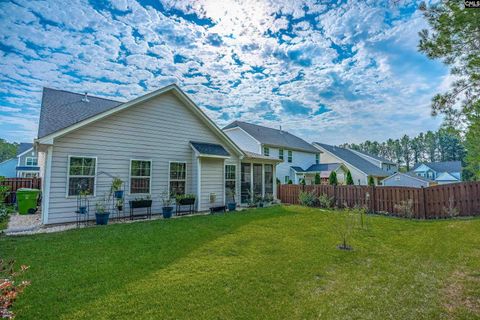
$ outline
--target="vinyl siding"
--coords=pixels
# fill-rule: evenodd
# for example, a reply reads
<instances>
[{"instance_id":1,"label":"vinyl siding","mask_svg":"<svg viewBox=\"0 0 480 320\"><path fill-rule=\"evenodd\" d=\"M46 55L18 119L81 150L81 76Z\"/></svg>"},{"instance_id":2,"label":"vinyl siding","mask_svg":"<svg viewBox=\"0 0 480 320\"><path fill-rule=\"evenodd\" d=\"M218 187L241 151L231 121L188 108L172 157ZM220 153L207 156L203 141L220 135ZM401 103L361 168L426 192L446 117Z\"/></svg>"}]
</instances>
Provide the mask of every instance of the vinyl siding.
<instances>
[{"instance_id":1,"label":"vinyl siding","mask_svg":"<svg viewBox=\"0 0 480 320\"><path fill-rule=\"evenodd\" d=\"M280 180L283 185L285 176L289 176L293 183L299 183L298 179L292 174L290 170L292 166L298 166L305 170L306 169L315 163L315 153L311 153L292 150L292 161L290 164L288 161L288 150L291 149L284 148L284 161L280 163L276 166L276 177ZM279 152L280 148L276 147L271 147L267 145L269 148L269 156L275 159L279 159Z\"/></svg>"},{"instance_id":2,"label":"vinyl siding","mask_svg":"<svg viewBox=\"0 0 480 320\"><path fill-rule=\"evenodd\" d=\"M205 210L212 206L216 206L225 205L224 200L224 180L223 176L224 172L224 159L202 159L201 162L202 173L201 180L201 210ZM215 192L216 198L214 203L210 203L210 194Z\"/></svg>"},{"instance_id":3,"label":"vinyl siding","mask_svg":"<svg viewBox=\"0 0 480 320\"><path fill-rule=\"evenodd\" d=\"M259 154L261 154L261 144L255 139L248 134L243 130L242 129L237 127L238 128L227 129L229 130L224 131L241 149L247 151Z\"/></svg>"},{"instance_id":4,"label":"vinyl siding","mask_svg":"<svg viewBox=\"0 0 480 320\"><path fill-rule=\"evenodd\" d=\"M347 167L351 174L355 185L358 185L360 180L360 185L367 185L368 183L368 176L359 170L345 162L342 159L335 156L327 152L323 152L320 156L320 163L342 163ZM344 183L345 176L344 178L343 176L343 181L338 177L337 176L339 183Z\"/></svg>"},{"instance_id":5,"label":"vinyl siding","mask_svg":"<svg viewBox=\"0 0 480 320\"><path fill-rule=\"evenodd\" d=\"M52 157L50 198L48 223L58 223L75 220L76 198L66 198L67 180L67 164L69 155L97 157L96 199L92 198L90 202L90 215L93 216L95 201L110 190L111 178L107 175L120 177L126 184L126 201L133 199L141 195L129 195L129 175L130 159L139 159L152 160L152 174L151 195L153 202L152 212L156 213L161 211L160 193L168 188L169 172L169 161L176 161L187 162L187 174L186 193L197 193L196 164L194 154L189 145L190 140L222 144L232 156L231 161L238 161L234 152L198 117L170 92L97 121L59 138L55 139ZM215 191L220 194L224 188Z\"/></svg>"},{"instance_id":6,"label":"vinyl siding","mask_svg":"<svg viewBox=\"0 0 480 320\"><path fill-rule=\"evenodd\" d=\"M424 187L428 187L429 183L427 181L423 181L413 178L415 177L410 177L407 175L402 174L399 174L386 178L381 182L385 186L397 186L414 187L419 188L423 186Z\"/></svg>"}]
</instances>

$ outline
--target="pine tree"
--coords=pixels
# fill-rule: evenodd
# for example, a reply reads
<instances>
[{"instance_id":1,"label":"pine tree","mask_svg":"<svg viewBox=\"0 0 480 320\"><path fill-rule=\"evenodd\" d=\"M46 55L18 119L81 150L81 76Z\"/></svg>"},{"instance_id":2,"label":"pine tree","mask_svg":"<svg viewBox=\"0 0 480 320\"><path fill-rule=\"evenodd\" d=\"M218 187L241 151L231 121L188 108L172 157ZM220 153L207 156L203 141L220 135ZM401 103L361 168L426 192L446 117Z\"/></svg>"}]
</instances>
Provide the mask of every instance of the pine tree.
<instances>
[{"instance_id":1,"label":"pine tree","mask_svg":"<svg viewBox=\"0 0 480 320\"><path fill-rule=\"evenodd\" d=\"M321 179L319 173L316 173L315 176L315 182L314 180L315 185L320 185L321 183Z\"/></svg>"},{"instance_id":2,"label":"pine tree","mask_svg":"<svg viewBox=\"0 0 480 320\"><path fill-rule=\"evenodd\" d=\"M375 184L375 182L373 176L369 176L368 179L368 185L370 186L374 186Z\"/></svg>"},{"instance_id":3,"label":"pine tree","mask_svg":"<svg viewBox=\"0 0 480 320\"><path fill-rule=\"evenodd\" d=\"M329 177L329 184L332 185L337 185L338 183L337 176L335 171L332 171Z\"/></svg>"},{"instance_id":4,"label":"pine tree","mask_svg":"<svg viewBox=\"0 0 480 320\"><path fill-rule=\"evenodd\" d=\"M353 185L354 183L352 176L350 171L348 169L346 176L346 184L349 185Z\"/></svg>"}]
</instances>

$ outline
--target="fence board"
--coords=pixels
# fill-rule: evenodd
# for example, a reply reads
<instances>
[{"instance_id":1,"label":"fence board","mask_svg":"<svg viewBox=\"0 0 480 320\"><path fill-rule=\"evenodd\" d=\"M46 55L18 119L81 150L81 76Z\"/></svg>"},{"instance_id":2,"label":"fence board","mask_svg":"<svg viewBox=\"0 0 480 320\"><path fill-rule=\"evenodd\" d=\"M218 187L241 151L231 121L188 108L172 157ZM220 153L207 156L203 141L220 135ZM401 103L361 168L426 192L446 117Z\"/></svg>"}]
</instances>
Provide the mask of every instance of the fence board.
<instances>
[{"instance_id":1,"label":"fence board","mask_svg":"<svg viewBox=\"0 0 480 320\"><path fill-rule=\"evenodd\" d=\"M2 181L0 181L0 185L9 187L9 195L6 197L5 202L10 204L15 202L16 196L16 191L21 188L28 188L41 189L41 178L7 178Z\"/></svg>"},{"instance_id":2,"label":"fence board","mask_svg":"<svg viewBox=\"0 0 480 320\"><path fill-rule=\"evenodd\" d=\"M317 196L325 194L336 199L337 206L342 206L345 204L350 207L357 205L368 207L371 211L378 212L386 212L392 214L399 214L395 206L400 204L404 201L412 200L412 213L415 218L422 218L427 219L444 218L450 215L449 208L453 208L461 216L469 216L480 215L480 182L463 182L453 184L439 185L426 188L394 187L378 186L379 187L359 186L342 186L320 185L309 186L297 185L279 185L277 194L279 199L284 203L295 204L299 204L298 197L301 191L312 192Z\"/></svg>"}]
</instances>

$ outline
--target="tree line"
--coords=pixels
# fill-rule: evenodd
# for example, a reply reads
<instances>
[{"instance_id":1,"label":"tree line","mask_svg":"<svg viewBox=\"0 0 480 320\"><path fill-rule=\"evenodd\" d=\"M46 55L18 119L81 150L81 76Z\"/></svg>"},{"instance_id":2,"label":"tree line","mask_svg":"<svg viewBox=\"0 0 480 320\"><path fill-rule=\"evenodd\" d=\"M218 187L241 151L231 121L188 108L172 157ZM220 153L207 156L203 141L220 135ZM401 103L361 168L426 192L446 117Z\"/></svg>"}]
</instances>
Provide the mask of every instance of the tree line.
<instances>
[{"instance_id":1,"label":"tree line","mask_svg":"<svg viewBox=\"0 0 480 320\"><path fill-rule=\"evenodd\" d=\"M437 131L428 131L413 137L406 135L399 139L389 139L383 142L371 141L368 140L359 144L345 144L341 146L356 150L366 152L373 155L382 157L394 162L408 172L416 163L424 162L453 161L457 160L464 161L466 153L464 142L461 133L457 130L451 127L443 127Z\"/></svg>"},{"instance_id":2,"label":"tree line","mask_svg":"<svg viewBox=\"0 0 480 320\"><path fill-rule=\"evenodd\" d=\"M16 156L17 149L18 145L17 143L10 143L5 140L1 138L0 139L0 163L4 161L12 158Z\"/></svg>"}]
</instances>

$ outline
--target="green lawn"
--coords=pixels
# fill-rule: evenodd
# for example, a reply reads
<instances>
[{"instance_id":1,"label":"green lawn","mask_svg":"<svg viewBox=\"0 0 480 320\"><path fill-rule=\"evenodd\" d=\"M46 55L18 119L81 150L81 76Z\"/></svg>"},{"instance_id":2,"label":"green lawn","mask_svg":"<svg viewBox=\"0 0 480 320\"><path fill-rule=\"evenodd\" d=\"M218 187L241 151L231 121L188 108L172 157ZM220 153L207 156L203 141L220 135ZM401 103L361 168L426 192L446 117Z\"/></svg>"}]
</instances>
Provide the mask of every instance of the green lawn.
<instances>
[{"instance_id":1,"label":"green lawn","mask_svg":"<svg viewBox=\"0 0 480 320\"><path fill-rule=\"evenodd\" d=\"M338 213L292 206L261 209L232 214L154 221L75 230L62 233L22 237L0 237L0 254L31 266L25 277L33 282L17 303L15 309L19 319L153 319L157 318L250 319L472 319L480 317L480 219L444 221L412 221L376 216L368 217L368 230L358 229L352 239L353 251L347 252L335 248L340 241L335 229L340 217Z\"/></svg>"}]
</instances>

